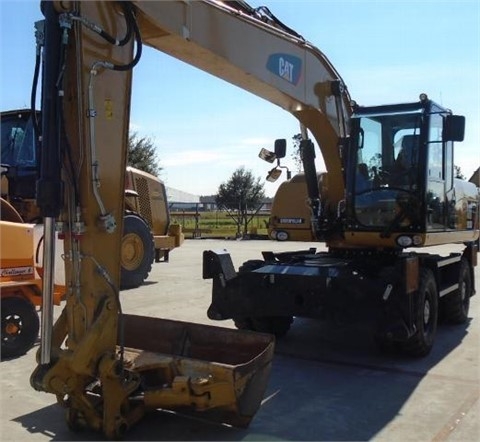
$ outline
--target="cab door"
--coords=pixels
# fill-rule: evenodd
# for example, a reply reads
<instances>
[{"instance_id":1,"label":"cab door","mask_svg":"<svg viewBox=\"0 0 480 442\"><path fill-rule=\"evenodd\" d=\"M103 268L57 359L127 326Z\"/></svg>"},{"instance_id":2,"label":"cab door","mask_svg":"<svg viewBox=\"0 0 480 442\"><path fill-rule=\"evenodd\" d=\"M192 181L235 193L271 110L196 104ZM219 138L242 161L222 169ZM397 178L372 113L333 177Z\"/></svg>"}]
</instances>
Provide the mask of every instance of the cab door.
<instances>
[{"instance_id":1,"label":"cab door","mask_svg":"<svg viewBox=\"0 0 480 442\"><path fill-rule=\"evenodd\" d=\"M446 227L446 199L444 157L444 146L442 134L443 128L443 119L441 113L432 113L430 116L427 149L427 170L426 214L427 218L426 221L427 231L443 231Z\"/></svg>"}]
</instances>

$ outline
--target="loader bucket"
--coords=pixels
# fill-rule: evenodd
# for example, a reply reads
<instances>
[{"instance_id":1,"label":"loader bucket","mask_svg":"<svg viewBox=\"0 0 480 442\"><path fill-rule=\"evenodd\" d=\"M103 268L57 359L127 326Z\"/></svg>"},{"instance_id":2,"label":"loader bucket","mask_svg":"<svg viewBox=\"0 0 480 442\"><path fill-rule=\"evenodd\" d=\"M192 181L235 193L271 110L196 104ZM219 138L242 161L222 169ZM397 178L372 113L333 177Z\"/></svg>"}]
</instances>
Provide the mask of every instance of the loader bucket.
<instances>
[{"instance_id":1,"label":"loader bucket","mask_svg":"<svg viewBox=\"0 0 480 442\"><path fill-rule=\"evenodd\" d=\"M247 426L259 407L267 386L274 349L274 337L270 335L178 321L132 315L123 315L124 339L124 362L127 369L141 375L145 409L167 409L189 414L202 412L201 417L214 421L242 427Z\"/></svg>"}]
</instances>

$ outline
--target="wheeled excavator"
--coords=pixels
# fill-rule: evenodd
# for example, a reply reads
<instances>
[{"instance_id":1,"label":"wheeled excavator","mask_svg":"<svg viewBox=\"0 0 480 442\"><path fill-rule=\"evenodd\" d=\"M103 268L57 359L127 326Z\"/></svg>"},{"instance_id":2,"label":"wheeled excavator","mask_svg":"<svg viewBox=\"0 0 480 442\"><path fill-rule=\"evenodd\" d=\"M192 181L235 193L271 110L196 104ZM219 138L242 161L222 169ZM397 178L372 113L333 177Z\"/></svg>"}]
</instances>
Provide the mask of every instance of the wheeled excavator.
<instances>
[{"instance_id":1,"label":"wheeled excavator","mask_svg":"<svg viewBox=\"0 0 480 442\"><path fill-rule=\"evenodd\" d=\"M30 380L35 390L53 393L66 409L67 424L72 428L87 427L103 432L107 438L119 438L149 410L158 408L191 412L236 425L247 425L257 411L266 386L273 353L273 335L137 316L122 311L118 295L124 183L132 69L140 60L144 44L208 72L287 110L300 121L305 147L303 155L309 189L312 225L317 238L325 238L336 253L320 266L316 255L297 254L286 263L271 255L260 268L237 275L227 253L205 252L204 277L213 277L214 301L208 314L215 319L232 317L222 297L238 302L233 316L240 318L262 317L245 292L247 286L258 293L285 295L276 285L281 281L295 293L324 290L317 280L330 272L328 283L340 281L350 269L352 279L357 275L349 266L350 254L370 243L372 250L386 250L397 242L399 225L404 237L430 242L428 234L406 228L411 212L373 222L366 233L357 226L337 221L355 209L345 203L345 183L354 179L346 158L355 154L349 143L350 125L359 140L365 131L361 124L352 125L350 98L338 73L319 50L278 20L267 8L254 9L242 1L202 1L68 2L41 2L44 21L37 23L37 37L41 42L42 69L41 130L42 155L36 197L45 225L44 282L44 306L38 364ZM53 267L53 237L56 224L61 226L65 237L66 305L54 326L50 298ZM412 301L419 288L416 271L424 271L419 258L400 258L398 268L408 275L408 285L390 288L382 297L396 299L403 294ZM313 185L313 147L307 132L311 131L323 153L329 173L327 201L321 201ZM472 246L462 257L451 257L463 269L462 293L471 293ZM426 138L424 121L430 118L424 102L408 112L409 119L419 121L418 132ZM411 192L395 189L383 190L377 205L393 206L389 191L410 198ZM446 112L437 115L449 125L448 140L455 139L458 121ZM464 227L457 240L473 241L479 230ZM300 289L310 275L313 286ZM433 296L434 284L430 278L428 288ZM421 219L415 218L415 226L423 226ZM38 78L39 61L33 77ZM357 209L368 210L368 204Z\"/></svg>"},{"instance_id":2,"label":"wheeled excavator","mask_svg":"<svg viewBox=\"0 0 480 442\"><path fill-rule=\"evenodd\" d=\"M274 198L268 234L275 240L324 241L328 250L317 253L315 248L285 253L262 252L262 259L248 260L236 272L227 251L205 251L203 278L213 279L212 302L208 310L209 318L218 320L233 319L238 328L274 333L278 337L286 335L296 317L325 318L347 323L367 320L373 327L375 340L381 350L396 349L412 356L426 356L432 348L439 318L457 324L467 322L471 295L475 294L474 270L478 256L480 192L474 183L454 178L454 142L464 141L465 118L438 104L422 93L417 101L390 105L362 106L351 100L343 82L333 69L327 70L328 62L320 57L313 48L292 33L291 37L302 49L304 54L298 54L295 87L291 92L298 100L290 108L301 124L300 153L304 172L281 184ZM261 152L260 156L270 162L277 160L279 165L270 171L267 180L278 178L281 158L285 156L285 140L276 140L274 152ZM464 244L463 250L446 256L430 251L427 247L447 244ZM327 173L318 174L316 169L314 143L308 136L311 132L323 156ZM278 75L285 75L284 64L278 63Z\"/></svg>"}]
</instances>

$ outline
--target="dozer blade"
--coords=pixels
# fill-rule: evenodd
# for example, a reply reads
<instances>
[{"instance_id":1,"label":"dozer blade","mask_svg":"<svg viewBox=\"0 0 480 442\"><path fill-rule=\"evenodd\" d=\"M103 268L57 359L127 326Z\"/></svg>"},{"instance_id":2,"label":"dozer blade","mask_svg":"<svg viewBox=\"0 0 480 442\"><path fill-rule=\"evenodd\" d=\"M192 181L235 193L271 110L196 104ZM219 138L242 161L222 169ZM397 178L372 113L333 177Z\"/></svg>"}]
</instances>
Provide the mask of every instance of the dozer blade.
<instances>
[{"instance_id":1,"label":"dozer blade","mask_svg":"<svg viewBox=\"0 0 480 442\"><path fill-rule=\"evenodd\" d=\"M274 349L274 337L270 335L177 321L131 315L124 315L124 356L126 368L140 375L142 379L142 390L137 397L143 400L146 409L167 409L190 414L202 411L202 418L242 427L247 426L258 409L267 386Z\"/></svg>"}]
</instances>

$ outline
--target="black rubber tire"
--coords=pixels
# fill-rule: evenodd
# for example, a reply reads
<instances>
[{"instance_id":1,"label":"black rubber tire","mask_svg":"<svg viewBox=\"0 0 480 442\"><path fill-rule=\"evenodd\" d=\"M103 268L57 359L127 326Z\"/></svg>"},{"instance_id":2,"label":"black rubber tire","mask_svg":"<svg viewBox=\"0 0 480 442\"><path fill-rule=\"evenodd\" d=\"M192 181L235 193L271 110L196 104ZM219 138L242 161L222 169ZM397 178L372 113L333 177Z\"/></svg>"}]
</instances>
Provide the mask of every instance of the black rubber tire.
<instances>
[{"instance_id":1,"label":"black rubber tire","mask_svg":"<svg viewBox=\"0 0 480 442\"><path fill-rule=\"evenodd\" d=\"M2 298L1 303L2 328L1 335L2 340L1 345L1 354L2 358L16 357L24 354L32 348L38 336L40 323L38 314L33 304L26 299L19 296Z\"/></svg>"},{"instance_id":2,"label":"black rubber tire","mask_svg":"<svg viewBox=\"0 0 480 442\"><path fill-rule=\"evenodd\" d=\"M272 334L279 338L284 337L290 329L293 320L293 316L265 316L263 317L254 317L234 318L234 323L237 328L243 330L248 330Z\"/></svg>"},{"instance_id":3,"label":"black rubber tire","mask_svg":"<svg viewBox=\"0 0 480 442\"><path fill-rule=\"evenodd\" d=\"M437 328L438 318L438 293L436 283L432 271L428 269L422 268L420 275L420 282L416 297L414 311L414 320L416 328L416 333L401 345L402 351L410 356L419 357L426 356L431 350L433 346Z\"/></svg>"},{"instance_id":4,"label":"black rubber tire","mask_svg":"<svg viewBox=\"0 0 480 442\"><path fill-rule=\"evenodd\" d=\"M121 280L120 289L134 288L140 286L147 278L151 270L153 261L155 256L154 241L152 233L149 227L143 219L136 215L132 214L127 214L124 219L124 223L121 252Z\"/></svg>"},{"instance_id":5,"label":"black rubber tire","mask_svg":"<svg viewBox=\"0 0 480 442\"><path fill-rule=\"evenodd\" d=\"M265 265L265 261L261 260L249 260L245 262L239 267L238 273L246 273L260 268Z\"/></svg>"},{"instance_id":6,"label":"black rubber tire","mask_svg":"<svg viewBox=\"0 0 480 442\"><path fill-rule=\"evenodd\" d=\"M461 258L459 270L459 289L452 293L447 295L443 300L443 310L445 321L451 324L460 324L464 323L468 320L468 316L470 303L470 299L473 289L470 267L468 262L465 258Z\"/></svg>"},{"instance_id":7,"label":"black rubber tire","mask_svg":"<svg viewBox=\"0 0 480 442\"><path fill-rule=\"evenodd\" d=\"M238 272L239 274L246 273L250 272L263 266L266 263L262 260L250 260L243 263L239 268ZM252 320L250 317L233 317L234 324L237 329L244 330L254 330Z\"/></svg>"},{"instance_id":8,"label":"black rubber tire","mask_svg":"<svg viewBox=\"0 0 480 442\"><path fill-rule=\"evenodd\" d=\"M290 329L293 320L293 316L268 316L266 317L255 317L251 318L253 329L255 331L272 334L279 338L284 337Z\"/></svg>"},{"instance_id":9,"label":"black rubber tire","mask_svg":"<svg viewBox=\"0 0 480 442\"><path fill-rule=\"evenodd\" d=\"M237 317L237 318L233 318L234 324L238 330L253 330L253 325L250 317Z\"/></svg>"},{"instance_id":10,"label":"black rubber tire","mask_svg":"<svg viewBox=\"0 0 480 442\"><path fill-rule=\"evenodd\" d=\"M400 343L398 342L387 339L385 336L377 335L373 335L373 341L376 348L380 354L387 355L397 354L399 350Z\"/></svg>"}]
</instances>

